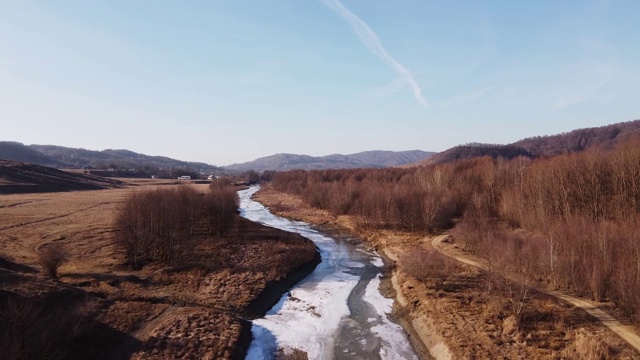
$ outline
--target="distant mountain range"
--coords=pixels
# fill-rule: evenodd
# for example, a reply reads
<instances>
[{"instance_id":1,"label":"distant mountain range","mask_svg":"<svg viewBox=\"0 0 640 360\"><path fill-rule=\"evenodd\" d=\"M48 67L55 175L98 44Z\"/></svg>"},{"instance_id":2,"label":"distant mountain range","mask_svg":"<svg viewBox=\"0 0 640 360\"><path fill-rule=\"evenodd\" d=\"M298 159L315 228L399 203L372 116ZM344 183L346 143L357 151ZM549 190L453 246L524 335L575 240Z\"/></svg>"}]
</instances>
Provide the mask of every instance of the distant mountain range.
<instances>
[{"instance_id":1,"label":"distant mountain range","mask_svg":"<svg viewBox=\"0 0 640 360\"><path fill-rule=\"evenodd\" d=\"M618 143L632 139L638 139L640 145L640 120L636 120L599 127L579 129L569 132L555 135L530 137L507 145L480 144L475 143L457 146L439 153L427 159L413 164L418 166L440 164L452 162L459 160L488 156L494 158L510 159L521 156L530 158L543 157L549 157L581 151L595 147L606 149L612 148Z\"/></svg>"},{"instance_id":2,"label":"distant mountain range","mask_svg":"<svg viewBox=\"0 0 640 360\"><path fill-rule=\"evenodd\" d=\"M18 142L0 141L0 159L16 161L58 168L68 167L83 168L98 175L123 177L132 176L141 177L159 174L163 177L174 177L184 175L218 174L232 172L276 170L283 171L298 169L308 170L354 168L378 168L400 166L420 166L447 163L459 160L486 156L509 159L520 156L529 158L548 157L580 151L595 147L612 148L622 141L637 139L640 145L640 120L636 120L599 127L580 129L556 135L531 137L506 145L493 145L473 143L454 147L439 153L416 150L395 152L391 151L368 151L346 155L336 154L317 157L293 154L277 154L261 158L248 162L221 167L203 163L182 161L160 156L150 156L127 150L109 150L97 151L50 145L25 145Z\"/></svg>"},{"instance_id":3,"label":"distant mountain range","mask_svg":"<svg viewBox=\"0 0 640 360\"><path fill-rule=\"evenodd\" d=\"M17 161L52 167L64 167L83 168L93 170L118 170L121 175L123 170L142 176L152 175L160 172L172 177L184 173L185 175L192 174L221 173L222 168L205 163L181 161L161 156L150 156L127 150L109 150L98 151L50 145L25 145L18 142L0 141L0 159Z\"/></svg>"},{"instance_id":4,"label":"distant mountain range","mask_svg":"<svg viewBox=\"0 0 640 360\"><path fill-rule=\"evenodd\" d=\"M277 154L261 158L248 162L226 166L225 170L242 171L252 170L259 171L272 170L283 171L297 169L309 170L330 169L357 168L377 168L390 167L413 163L426 159L435 153L427 152L419 150L397 152L391 151L369 151L346 155L336 154L318 157L305 155L289 154Z\"/></svg>"},{"instance_id":5,"label":"distant mountain range","mask_svg":"<svg viewBox=\"0 0 640 360\"><path fill-rule=\"evenodd\" d=\"M52 145L26 145L18 142L6 141L0 141L0 159L22 162L51 167L86 169L90 172L103 176L115 176L119 177L136 176L149 176L160 173L167 177L174 177L178 175L217 174L228 172L234 172L276 170L284 171L294 169L381 168L413 163L427 158L435 153L417 150L396 152L392 151L369 151L346 155L336 154L319 157L291 154L278 154L258 159L245 163L219 167L204 163L182 161L160 156L150 156L127 150L116 150L110 149L98 151ZM115 170L108 173L104 170Z\"/></svg>"}]
</instances>

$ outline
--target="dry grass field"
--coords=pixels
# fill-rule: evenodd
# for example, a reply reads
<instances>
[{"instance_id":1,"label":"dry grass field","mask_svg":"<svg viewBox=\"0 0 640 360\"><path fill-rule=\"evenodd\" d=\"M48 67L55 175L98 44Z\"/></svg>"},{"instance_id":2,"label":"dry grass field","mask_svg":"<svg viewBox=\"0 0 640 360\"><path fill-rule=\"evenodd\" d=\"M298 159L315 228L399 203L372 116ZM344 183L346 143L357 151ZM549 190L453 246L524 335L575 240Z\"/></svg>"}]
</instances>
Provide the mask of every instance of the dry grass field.
<instances>
[{"instance_id":1,"label":"dry grass field","mask_svg":"<svg viewBox=\"0 0 640 360\"><path fill-rule=\"evenodd\" d=\"M114 189L52 193L0 195L0 318L0 348L6 349L6 359L21 358L46 353L52 358L173 358L226 359L241 358L251 338L249 317L267 310L282 288L314 268L318 257L314 244L296 235L261 226L237 217L235 227L223 238L195 234L192 240L196 255L189 265L178 269L152 263L137 270L125 265L125 252L113 243L115 212L130 192L177 185L171 181L128 181L127 187ZM52 249L64 249L64 258L56 279L47 278L40 259ZM208 185L190 185L205 193ZM45 329L34 335L34 329Z\"/></svg>"},{"instance_id":2,"label":"dry grass field","mask_svg":"<svg viewBox=\"0 0 640 360\"><path fill-rule=\"evenodd\" d=\"M394 264L390 283L382 284L397 299L395 313L417 346L429 349L436 358L486 359L636 359L640 355L619 337L586 312L556 298L534 291L527 292L524 300L519 285L498 277L487 278L487 274L433 251L430 238L421 234L397 231L361 229L348 215L332 216L327 210L315 209L296 196L276 191L269 186L263 186L255 198L279 215L330 227L340 227L368 241L367 245L376 249ZM449 243L452 249L462 251L456 243Z\"/></svg>"}]
</instances>

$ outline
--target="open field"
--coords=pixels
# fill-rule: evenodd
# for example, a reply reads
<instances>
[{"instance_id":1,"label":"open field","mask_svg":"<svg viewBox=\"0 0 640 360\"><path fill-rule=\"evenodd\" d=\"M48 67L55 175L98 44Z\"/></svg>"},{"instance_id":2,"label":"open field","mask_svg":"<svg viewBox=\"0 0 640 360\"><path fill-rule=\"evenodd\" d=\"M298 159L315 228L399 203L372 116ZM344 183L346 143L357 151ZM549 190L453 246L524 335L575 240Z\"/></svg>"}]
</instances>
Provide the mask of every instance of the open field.
<instances>
[{"instance_id":1,"label":"open field","mask_svg":"<svg viewBox=\"0 0 640 360\"><path fill-rule=\"evenodd\" d=\"M198 358L221 359L242 358L251 337L249 319L267 310L277 296L270 293L274 283L293 282L313 269L319 259L313 243L297 235L261 226L236 216L234 228L222 238L196 233L190 240L196 254L186 267L172 268L152 262L138 270L125 264L125 252L113 244L115 213L124 199L134 191L174 186L175 181L159 181L141 180L122 188L102 190L51 193L0 195L0 316L5 320L0 327L0 348L7 349L8 359L21 358L33 351L42 351L52 354L51 358ZM39 263L40 254L57 247L64 248L66 260L58 270L58 280L47 279ZM42 328L51 329L39 332L51 337L41 340L28 331ZM46 314L52 309L65 309L54 316L26 316L30 314ZM207 185L189 185L205 193ZM56 334L66 333L66 338L59 340Z\"/></svg>"},{"instance_id":2,"label":"open field","mask_svg":"<svg viewBox=\"0 0 640 360\"><path fill-rule=\"evenodd\" d=\"M395 265L388 288L397 297L396 314L412 336L412 341L418 341L437 358L505 358L599 359L603 358L634 359L640 355L622 339L585 311L553 296L532 289L524 293L518 284L498 276L488 277L487 273L434 252L430 238L418 233L384 230L367 230L357 226L349 215L333 216L328 211L314 208L293 195L277 192L267 185L258 193L256 199L280 215L320 225L341 227L368 240L370 245L386 256ZM449 247L457 251L463 251L456 243L449 243ZM419 260L411 263L407 258ZM606 304L600 305L609 310Z\"/></svg>"}]
</instances>

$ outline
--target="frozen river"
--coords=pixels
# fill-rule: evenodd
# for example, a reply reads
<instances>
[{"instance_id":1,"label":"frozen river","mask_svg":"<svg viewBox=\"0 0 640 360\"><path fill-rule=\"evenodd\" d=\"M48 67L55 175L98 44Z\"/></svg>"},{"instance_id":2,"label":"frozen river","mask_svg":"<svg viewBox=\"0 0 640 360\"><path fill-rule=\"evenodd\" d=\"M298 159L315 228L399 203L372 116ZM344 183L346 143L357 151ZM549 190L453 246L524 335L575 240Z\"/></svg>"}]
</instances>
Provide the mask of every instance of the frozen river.
<instances>
[{"instance_id":1,"label":"frozen river","mask_svg":"<svg viewBox=\"0 0 640 360\"><path fill-rule=\"evenodd\" d=\"M307 223L291 221L274 215L261 205L250 198L259 188L253 187L239 192L241 215L247 219L280 229L298 233L314 242L320 250L322 261L312 273L293 288L262 318L253 321L252 333L254 337L246 358L253 360L272 359L277 349L297 349L307 352L309 359L417 359L403 329L388 318L394 300L382 296L378 289L384 264L380 257L355 246L346 241L332 238L313 229Z\"/></svg>"}]
</instances>

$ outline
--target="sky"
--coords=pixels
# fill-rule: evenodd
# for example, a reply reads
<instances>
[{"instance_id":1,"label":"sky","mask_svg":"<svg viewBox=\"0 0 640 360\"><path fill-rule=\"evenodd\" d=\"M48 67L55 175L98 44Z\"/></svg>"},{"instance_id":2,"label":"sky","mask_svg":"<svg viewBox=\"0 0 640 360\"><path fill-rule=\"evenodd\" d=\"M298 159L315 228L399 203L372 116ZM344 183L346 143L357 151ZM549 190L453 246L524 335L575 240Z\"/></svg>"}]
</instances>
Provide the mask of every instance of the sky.
<instances>
[{"instance_id":1,"label":"sky","mask_svg":"<svg viewBox=\"0 0 640 360\"><path fill-rule=\"evenodd\" d=\"M248 161L277 153L296 153L314 156L375 150L412 150L439 151L468 142L509 143L523 138L640 119L640 37L640 1L441 1L413 0L228 0L24 1L0 0L0 139L31 144L51 144L95 150L121 149L219 165Z\"/></svg>"}]
</instances>

